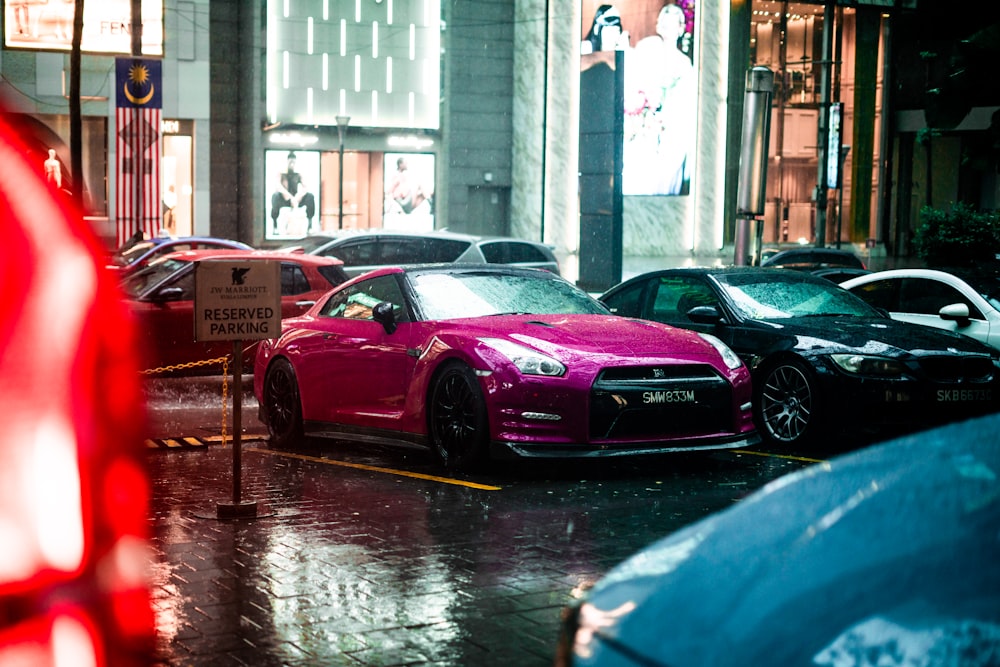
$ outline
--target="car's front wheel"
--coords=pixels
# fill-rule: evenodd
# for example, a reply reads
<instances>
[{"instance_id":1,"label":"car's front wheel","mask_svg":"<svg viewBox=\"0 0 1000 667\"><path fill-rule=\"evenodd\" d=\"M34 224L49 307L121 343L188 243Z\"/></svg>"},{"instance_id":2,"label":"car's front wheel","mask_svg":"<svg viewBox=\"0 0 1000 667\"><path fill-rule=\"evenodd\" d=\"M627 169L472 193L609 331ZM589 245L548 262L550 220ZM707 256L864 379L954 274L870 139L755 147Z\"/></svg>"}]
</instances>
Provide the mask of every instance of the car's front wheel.
<instances>
[{"instance_id":1,"label":"car's front wheel","mask_svg":"<svg viewBox=\"0 0 1000 667\"><path fill-rule=\"evenodd\" d=\"M784 445L796 445L815 439L819 428L820 410L813 373L804 363L796 359L788 358L768 366L759 376L760 381L755 383L754 406L759 427L764 437L772 442Z\"/></svg>"},{"instance_id":2,"label":"car's front wheel","mask_svg":"<svg viewBox=\"0 0 1000 667\"><path fill-rule=\"evenodd\" d=\"M488 456L489 430L484 396L474 372L464 363L453 361L446 364L439 373L431 391L428 404L431 444L435 455L446 468L456 470L470 470L481 466Z\"/></svg>"},{"instance_id":3,"label":"car's front wheel","mask_svg":"<svg viewBox=\"0 0 1000 667\"><path fill-rule=\"evenodd\" d=\"M286 448L303 439L303 426L299 390L294 370L286 359L277 359L270 366L265 376L263 396L266 420L271 443L277 447Z\"/></svg>"}]
</instances>

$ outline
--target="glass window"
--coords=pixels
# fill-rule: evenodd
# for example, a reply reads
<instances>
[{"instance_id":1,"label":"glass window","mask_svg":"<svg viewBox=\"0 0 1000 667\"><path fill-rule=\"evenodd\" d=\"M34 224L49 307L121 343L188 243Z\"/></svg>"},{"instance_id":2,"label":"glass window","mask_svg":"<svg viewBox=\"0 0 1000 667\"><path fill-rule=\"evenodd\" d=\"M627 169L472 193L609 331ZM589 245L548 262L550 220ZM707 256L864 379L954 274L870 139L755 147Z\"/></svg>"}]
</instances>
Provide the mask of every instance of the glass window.
<instances>
[{"instance_id":1,"label":"glass window","mask_svg":"<svg viewBox=\"0 0 1000 667\"><path fill-rule=\"evenodd\" d=\"M485 258L488 263L535 263L551 261L536 245L528 243L516 241L497 241L480 244L480 248Z\"/></svg>"},{"instance_id":2,"label":"glass window","mask_svg":"<svg viewBox=\"0 0 1000 667\"><path fill-rule=\"evenodd\" d=\"M282 263L281 268L281 292L283 296L287 296L301 294L310 291L311 287L302 269L299 265L290 263Z\"/></svg>"},{"instance_id":3,"label":"glass window","mask_svg":"<svg viewBox=\"0 0 1000 667\"><path fill-rule=\"evenodd\" d=\"M873 307L880 308L888 312L898 311L897 302L897 296L899 280L878 280L854 287L849 291Z\"/></svg>"},{"instance_id":4,"label":"glass window","mask_svg":"<svg viewBox=\"0 0 1000 667\"><path fill-rule=\"evenodd\" d=\"M711 289L699 279L684 277L663 277L657 282L655 295L653 299L651 320L683 326L692 323L687 313L690 309L699 306L710 306L717 305L718 301Z\"/></svg>"},{"instance_id":5,"label":"glass window","mask_svg":"<svg viewBox=\"0 0 1000 667\"><path fill-rule=\"evenodd\" d=\"M985 319L981 312L963 295L959 291L947 284L934 280L922 278L906 278L901 281L899 296L899 312L915 313L931 315L938 315L941 308L948 305L959 303L967 304L972 319Z\"/></svg>"},{"instance_id":6,"label":"glass window","mask_svg":"<svg viewBox=\"0 0 1000 667\"><path fill-rule=\"evenodd\" d=\"M614 314L627 317L644 317L641 298L647 283L640 283L624 289L604 300L605 305L609 307Z\"/></svg>"},{"instance_id":7,"label":"glass window","mask_svg":"<svg viewBox=\"0 0 1000 667\"><path fill-rule=\"evenodd\" d=\"M332 256L341 259L346 266L361 266L377 264L381 263L378 257L378 242L376 238L371 240L355 241L333 246L324 250L321 254L325 256Z\"/></svg>"},{"instance_id":8,"label":"glass window","mask_svg":"<svg viewBox=\"0 0 1000 667\"><path fill-rule=\"evenodd\" d=\"M321 316L353 319L372 320L374 306L381 302L392 303L396 322L404 322L410 319L396 276L381 276L351 286L333 295L321 311Z\"/></svg>"}]
</instances>

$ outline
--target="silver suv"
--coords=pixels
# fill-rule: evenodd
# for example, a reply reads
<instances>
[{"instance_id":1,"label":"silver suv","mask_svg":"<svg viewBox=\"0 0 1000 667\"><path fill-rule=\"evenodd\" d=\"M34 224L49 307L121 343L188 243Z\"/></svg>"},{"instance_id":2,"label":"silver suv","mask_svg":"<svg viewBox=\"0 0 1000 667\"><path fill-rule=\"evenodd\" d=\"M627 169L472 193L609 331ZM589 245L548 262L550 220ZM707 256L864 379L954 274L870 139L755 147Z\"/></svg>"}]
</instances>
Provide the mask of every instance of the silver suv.
<instances>
[{"instance_id":1,"label":"silver suv","mask_svg":"<svg viewBox=\"0 0 1000 667\"><path fill-rule=\"evenodd\" d=\"M542 243L509 237L468 235L440 230L422 233L393 230L373 230L357 232L343 232L331 236L329 241L306 251L311 254L333 256L343 261L345 271L352 277L378 267L435 263L474 263L505 264L529 268L540 268L559 274L559 265L551 246Z\"/></svg>"}]
</instances>

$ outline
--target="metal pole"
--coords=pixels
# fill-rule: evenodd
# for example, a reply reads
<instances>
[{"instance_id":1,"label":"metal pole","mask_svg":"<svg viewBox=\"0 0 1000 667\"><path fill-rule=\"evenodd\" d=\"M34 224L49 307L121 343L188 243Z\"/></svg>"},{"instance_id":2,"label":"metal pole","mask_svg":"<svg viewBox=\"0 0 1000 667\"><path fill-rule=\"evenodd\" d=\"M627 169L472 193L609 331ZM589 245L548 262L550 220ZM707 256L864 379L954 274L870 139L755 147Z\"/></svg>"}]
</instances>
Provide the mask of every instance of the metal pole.
<instances>
[{"instance_id":1,"label":"metal pole","mask_svg":"<svg viewBox=\"0 0 1000 667\"><path fill-rule=\"evenodd\" d=\"M825 4L822 41L823 57L821 64L821 100L818 124L818 137L817 141L818 159L817 183L815 192L816 210L816 226L815 247L824 247L826 243L826 224L828 196L826 185L826 177L829 157L827 148L829 137L829 129L828 124L830 107L832 42L834 2L827 0Z\"/></svg>"},{"instance_id":2,"label":"metal pole","mask_svg":"<svg viewBox=\"0 0 1000 667\"><path fill-rule=\"evenodd\" d=\"M343 229L343 209L344 205L343 188L344 154L344 139L345 131L350 121L350 117L337 115L336 120L338 129L339 145L338 193L338 229Z\"/></svg>"},{"instance_id":3,"label":"metal pole","mask_svg":"<svg viewBox=\"0 0 1000 667\"><path fill-rule=\"evenodd\" d=\"M764 212L771 104L774 82L774 73L766 67L754 67L747 73L745 95L737 199L737 212L734 265L746 266L751 255L758 252L751 249L752 241L760 238L757 233L751 234L751 227Z\"/></svg>"}]
</instances>

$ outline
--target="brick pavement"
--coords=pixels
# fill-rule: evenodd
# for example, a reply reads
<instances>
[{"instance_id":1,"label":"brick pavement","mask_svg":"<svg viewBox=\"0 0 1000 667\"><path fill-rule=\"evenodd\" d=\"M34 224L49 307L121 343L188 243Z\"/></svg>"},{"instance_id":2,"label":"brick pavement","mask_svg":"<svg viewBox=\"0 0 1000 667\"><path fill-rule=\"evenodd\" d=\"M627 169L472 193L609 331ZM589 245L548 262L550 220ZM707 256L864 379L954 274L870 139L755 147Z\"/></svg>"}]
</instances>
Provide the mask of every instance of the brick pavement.
<instances>
[{"instance_id":1,"label":"brick pavement","mask_svg":"<svg viewBox=\"0 0 1000 667\"><path fill-rule=\"evenodd\" d=\"M219 520L216 505L232 501L232 449L220 445L151 451L154 604L158 615L157 665L379 665L530 666L552 664L560 612L575 585L596 578L635 549L635 542L614 539L613 525L607 540L597 545L559 513L524 498L497 512L497 493L332 466L268 451L264 443L250 439L243 444L242 499L260 502L258 519Z\"/></svg>"}]
</instances>

